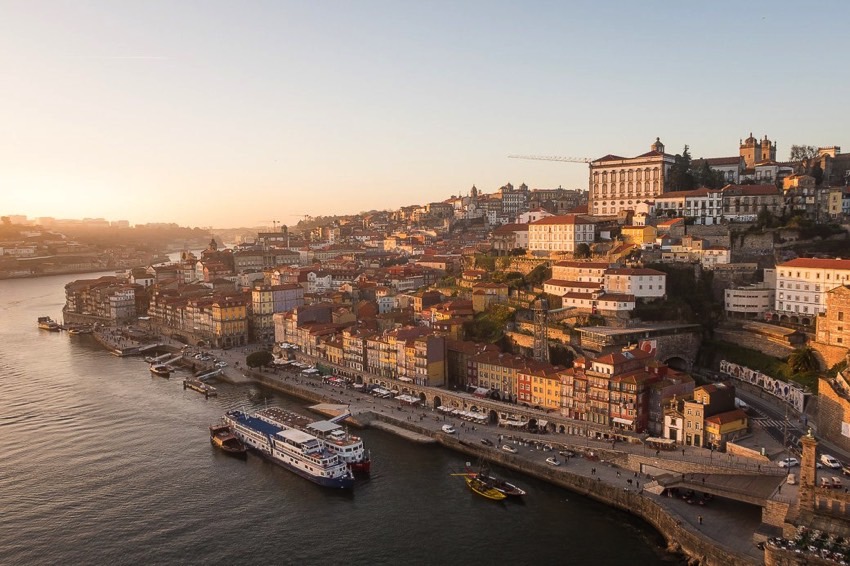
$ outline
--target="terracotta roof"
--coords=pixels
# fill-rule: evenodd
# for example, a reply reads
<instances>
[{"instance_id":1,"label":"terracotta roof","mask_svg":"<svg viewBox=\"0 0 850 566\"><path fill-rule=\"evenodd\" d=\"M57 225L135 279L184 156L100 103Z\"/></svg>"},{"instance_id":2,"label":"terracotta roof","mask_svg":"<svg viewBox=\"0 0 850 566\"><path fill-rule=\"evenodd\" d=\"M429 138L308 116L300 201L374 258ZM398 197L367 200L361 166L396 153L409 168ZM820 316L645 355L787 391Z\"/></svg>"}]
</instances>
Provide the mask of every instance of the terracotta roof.
<instances>
[{"instance_id":1,"label":"terracotta roof","mask_svg":"<svg viewBox=\"0 0 850 566\"><path fill-rule=\"evenodd\" d=\"M592 361L608 365L614 365L637 359L653 358L655 355L636 348L625 352L616 352L603 355L593 359Z\"/></svg>"},{"instance_id":2,"label":"terracotta roof","mask_svg":"<svg viewBox=\"0 0 850 566\"><path fill-rule=\"evenodd\" d=\"M623 160L627 158L611 154L609 154L604 156L593 161L593 163L600 162L616 160Z\"/></svg>"},{"instance_id":3,"label":"terracotta roof","mask_svg":"<svg viewBox=\"0 0 850 566\"><path fill-rule=\"evenodd\" d=\"M551 225L574 224L593 224L593 222L579 215L573 214L566 214L568 215L546 217L529 224L534 225Z\"/></svg>"},{"instance_id":4,"label":"terracotta roof","mask_svg":"<svg viewBox=\"0 0 850 566\"><path fill-rule=\"evenodd\" d=\"M624 294L620 294L606 293L601 296L597 299L598 301L617 302L635 302L635 298L634 295Z\"/></svg>"},{"instance_id":5,"label":"terracotta roof","mask_svg":"<svg viewBox=\"0 0 850 566\"><path fill-rule=\"evenodd\" d=\"M778 265L778 267L788 267L803 268L822 269L845 270L850 270L850 260L846 259L833 259L811 258L798 258Z\"/></svg>"},{"instance_id":6,"label":"terracotta roof","mask_svg":"<svg viewBox=\"0 0 850 566\"><path fill-rule=\"evenodd\" d=\"M575 281L556 279L548 279L550 280L544 281L544 285L567 286L565 287L581 288L596 289L600 288L601 284L596 282L585 282Z\"/></svg>"},{"instance_id":7,"label":"terracotta roof","mask_svg":"<svg viewBox=\"0 0 850 566\"><path fill-rule=\"evenodd\" d=\"M579 268L602 269L606 269L610 267L610 263L607 262L570 260L564 260L553 264L558 267L575 267Z\"/></svg>"},{"instance_id":8,"label":"terracotta roof","mask_svg":"<svg viewBox=\"0 0 850 566\"><path fill-rule=\"evenodd\" d=\"M718 166L723 165L736 165L740 164L741 160L741 156L734 156L732 157L706 158L695 160L693 164L698 164L702 162L706 162L710 165L714 165Z\"/></svg>"},{"instance_id":9,"label":"terracotta roof","mask_svg":"<svg viewBox=\"0 0 850 566\"><path fill-rule=\"evenodd\" d=\"M626 275L630 276L651 275L653 276L658 275L667 275L663 272L648 268L613 268L606 270L605 275Z\"/></svg>"},{"instance_id":10,"label":"terracotta roof","mask_svg":"<svg viewBox=\"0 0 850 566\"><path fill-rule=\"evenodd\" d=\"M500 226L492 231L494 235L505 235L516 232L522 232L528 230L528 224L523 224L511 223Z\"/></svg>"},{"instance_id":11,"label":"terracotta roof","mask_svg":"<svg viewBox=\"0 0 850 566\"><path fill-rule=\"evenodd\" d=\"M748 415L741 409L734 409L734 410L718 414L705 418L706 421L720 425L735 421L746 420Z\"/></svg>"}]
</instances>

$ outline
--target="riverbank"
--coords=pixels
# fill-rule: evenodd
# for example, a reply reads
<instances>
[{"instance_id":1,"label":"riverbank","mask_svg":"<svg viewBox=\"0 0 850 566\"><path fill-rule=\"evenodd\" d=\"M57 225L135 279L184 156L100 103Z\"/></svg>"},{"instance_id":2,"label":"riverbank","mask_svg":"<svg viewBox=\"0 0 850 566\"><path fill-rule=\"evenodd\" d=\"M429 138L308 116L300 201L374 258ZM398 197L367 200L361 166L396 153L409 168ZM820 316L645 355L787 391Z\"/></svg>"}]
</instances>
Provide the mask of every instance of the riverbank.
<instances>
[{"instance_id":1,"label":"riverbank","mask_svg":"<svg viewBox=\"0 0 850 566\"><path fill-rule=\"evenodd\" d=\"M244 359L245 351L216 351L216 357L229 361L225 373L217 379L238 383L251 382L315 404L331 404L346 408L352 415L348 422L355 426L377 428L414 442L438 443L449 449L468 455L472 459L485 459L504 467L567 489L641 518L663 536L671 552L682 553L699 563L732 565L761 564L764 556L755 547L751 535L761 522L759 516L743 516L737 508L713 503L708 507L692 507L677 499L655 495L644 490L653 479L640 471L642 465L628 452L639 448L625 444L612 448L612 443L562 435L534 435L514 432L509 435L495 425L473 425L427 408L402 407L397 401L378 399L355 390L331 386L293 372L248 370L236 367L236 362ZM541 439L586 456L567 459L558 468L547 464L545 458L553 453L540 451ZM105 347L138 347L138 343L122 342L115 334L103 333ZM677 454L664 455L681 461L673 462L683 471L699 470L696 464ZM458 431L458 435L447 435L441 431L441 425L452 423ZM517 454L510 454L498 448L504 443L511 443L517 450ZM480 443L485 437L496 446L490 447Z\"/></svg>"},{"instance_id":2,"label":"riverbank","mask_svg":"<svg viewBox=\"0 0 850 566\"><path fill-rule=\"evenodd\" d=\"M611 449L611 443L580 439L512 433L508 435L504 430L491 425L476 426L438 414L429 409L393 407L370 396L337 388L326 388L313 380L290 374L252 371L244 373L260 384L284 394L315 403L334 403L348 408L352 415L351 424L381 429L409 440L411 434L477 459L494 462L503 467L562 487L641 518L661 534L667 542L669 552L684 554L699 564L748 565L763 564L762 553L755 547L751 537L759 522L759 517L749 517L749 521L728 514L717 507L691 507L677 499L654 495L644 489L652 480L649 475L631 469L627 450ZM540 450L541 438L586 457L570 458L557 468L547 464L545 458L553 453ZM458 431L457 435L444 434L439 428L446 422L451 422ZM516 447L518 454L510 454L498 448L504 441ZM495 445L491 448L480 443L481 438L487 438Z\"/></svg>"}]
</instances>

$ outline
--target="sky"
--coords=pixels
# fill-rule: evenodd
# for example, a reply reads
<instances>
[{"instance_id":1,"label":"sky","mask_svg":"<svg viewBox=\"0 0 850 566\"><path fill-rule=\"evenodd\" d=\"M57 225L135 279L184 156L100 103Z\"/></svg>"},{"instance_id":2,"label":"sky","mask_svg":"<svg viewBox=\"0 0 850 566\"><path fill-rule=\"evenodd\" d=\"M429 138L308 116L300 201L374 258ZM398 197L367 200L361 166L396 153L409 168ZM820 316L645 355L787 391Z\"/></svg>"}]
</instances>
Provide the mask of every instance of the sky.
<instances>
[{"instance_id":1,"label":"sky","mask_svg":"<svg viewBox=\"0 0 850 566\"><path fill-rule=\"evenodd\" d=\"M304 215L349 214L438 201L468 192L474 184L486 194L509 182L536 188L587 188L587 164L509 159L510 154L553 155L594 159L610 153L629 157L644 153L659 136L669 153L680 153L687 143L693 157L733 156L749 133L778 142L778 159L787 159L791 144L850 147L850 117L844 105L850 98L850 79L845 66L850 1L825 1L813 8L802 2L505 1L194 1L0 0L0 214L177 223L186 226L238 227L296 223Z\"/></svg>"}]
</instances>

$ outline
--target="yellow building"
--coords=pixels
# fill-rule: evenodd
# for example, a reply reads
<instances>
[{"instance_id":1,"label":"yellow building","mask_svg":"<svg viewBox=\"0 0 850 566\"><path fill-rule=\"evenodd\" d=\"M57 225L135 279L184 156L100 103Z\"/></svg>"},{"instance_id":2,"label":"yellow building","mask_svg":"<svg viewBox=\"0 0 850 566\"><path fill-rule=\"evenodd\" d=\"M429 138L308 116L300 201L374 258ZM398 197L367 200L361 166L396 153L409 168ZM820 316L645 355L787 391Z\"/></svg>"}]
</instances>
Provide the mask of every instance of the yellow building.
<instances>
[{"instance_id":1,"label":"yellow building","mask_svg":"<svg viewBox=\"0 0 850 566\"><path fill-rule=\"evenodd\" d=\"M734 409L734 410L718 414L705 418L705 427L704 429L706 446L710 446L720 450L725 450L727 441L740 437L746 434L748 430L748 418L742 409Z\"/></svg>"},{"instance_id":2,"label":"yellow building","mask_svg":"<svg viewBox=\"0 0 850 566\"><path fill-rule=\"evenodd\" d=\"M621 228L621 235L624 242L625 243L640 245L654 243L658 232L654 226L625 226Z\"/></svg>"},{"instance_id":3,"label":"yellow building","mask_svg":"<svg viewBox=\"0 0 850 566\"><path fill-rule=\"evenodd\" d=\"M228 347L245 345L248 341L248 331L247 300L240 297L229 297L216 300L212 305L212 339L215 347Z\"/></svg>"}]
</instances>

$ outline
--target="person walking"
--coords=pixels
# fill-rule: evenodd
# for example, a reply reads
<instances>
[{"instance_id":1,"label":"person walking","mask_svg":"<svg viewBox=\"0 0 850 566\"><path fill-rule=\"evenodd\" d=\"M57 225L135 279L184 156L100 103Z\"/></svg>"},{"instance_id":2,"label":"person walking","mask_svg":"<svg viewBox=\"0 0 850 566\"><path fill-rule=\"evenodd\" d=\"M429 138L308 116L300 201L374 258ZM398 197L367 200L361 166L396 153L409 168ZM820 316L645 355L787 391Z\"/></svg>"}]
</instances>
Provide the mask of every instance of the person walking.
<instances>
[{"instance_id":1,"label":"person walking","mask_svg":"<svg viewBox=\"0 0 850 566\"><path fill-rule=\"evenodd\" d=\"M698 521L699 525L702 525L703 523L703 519L701 515L698 516Z\"/></svg>"}]
</instances>

